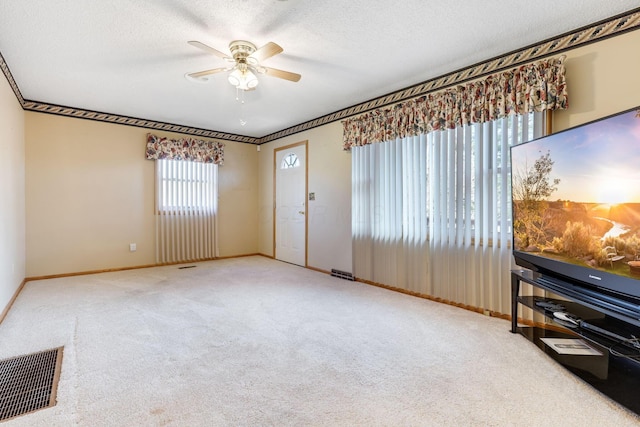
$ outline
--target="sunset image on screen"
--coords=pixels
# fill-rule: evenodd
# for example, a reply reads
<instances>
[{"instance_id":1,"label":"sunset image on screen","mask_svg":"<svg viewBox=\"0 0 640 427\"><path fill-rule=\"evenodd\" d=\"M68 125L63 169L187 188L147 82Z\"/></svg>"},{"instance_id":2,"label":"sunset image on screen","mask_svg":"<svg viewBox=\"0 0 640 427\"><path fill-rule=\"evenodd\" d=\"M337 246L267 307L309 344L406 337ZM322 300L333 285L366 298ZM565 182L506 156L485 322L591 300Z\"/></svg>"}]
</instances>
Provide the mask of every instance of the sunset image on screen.
<instances>
[{"instance_id":1,"label":"sunset image on screen","mask_svg":"<svg viewBox=\"0 0 640 427\"><path fill-rule=\"evenodd\" d=\"M512 148L512 178L514 249L599 269L622 275L639 274L632 269L634 261L640 261L640 115L636 110L625 113Z\"/></svg>"}]
</instances>

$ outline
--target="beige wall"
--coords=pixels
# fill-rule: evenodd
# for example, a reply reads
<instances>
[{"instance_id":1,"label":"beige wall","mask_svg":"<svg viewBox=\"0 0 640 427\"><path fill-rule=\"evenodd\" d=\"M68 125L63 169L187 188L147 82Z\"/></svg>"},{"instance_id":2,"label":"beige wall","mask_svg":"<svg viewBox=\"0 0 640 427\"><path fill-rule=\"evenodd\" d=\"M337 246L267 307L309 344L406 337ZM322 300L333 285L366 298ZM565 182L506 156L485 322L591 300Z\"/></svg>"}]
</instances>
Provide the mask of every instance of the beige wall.
<instances>
[{"instance_id":1,"label":"beige wall","mask_svg":"<svg viewBox=\"0 0 640 427\"><path fill-rule=\"evenodd\" d=\"M31 112L26 112L26 246L27 256L26 275L29 277L155 264L155 231L153 211L154 197L154 163L144 158L147 129ZM256 148L245 144L226 142L225 147L225 165L219 168L220 192L219 243L221 256L239 255L257 252L256 175ZM137 252L129 252L129 243L137 243ZM153 132L159 135L177 137L181 135Z\"/></svg>"},{"instance_id":2,"label":"beige wall","mask_svg":"<svg viewBox=\"0 0 640 427\"><path fill-rule=\"evenodd\" d=\"M258 253L258 154L256 146L243 143L225 142L225 164L219 168L219 220L218 225L220 256L232 256Z\"/></svg>"},{"instance_id":3,"label":"beige wall","mask_svg":"<svg viewBox=\"0 0 640 427\"><path fill-rule=\"evenodd\" d=\"M350 154L342 152L342 128L340 123L333 123L263 145L260 155L260 252L273 255L273 219L272 215L273 183L273 148L302 140L309 140L309 192L316 192L317 202L309 202L310 214L309 220L308 265L326 270L333 268L352 271L350 230L351 178ZM640 41L640 31L636 31L567 52L566 66L570 101L570 109L554 113L554 130L557 131L640 105L640 55L636 54Z\"/></svg>"},{"instance_id":4,"label":"beige wall","mask_svg":"<svg viewBox=\"0 0 640 427\"><path fill-rule=\"evenodd\" d=\"M640 56L637 51L640 44L640 29L632 32L567 52L566 69L569 94L569 109L555 112L553 128L554 132L562 130L632 108L640 106Z\"/></svg>"},{"instance_id":5,"label":"beige wall","mask_svg":"<svg viewBox=\"0 0 640 427\"><path fill-rule=\"evenodd\" d=\"M0 158L0 316L25 277L25 167L24 112L4 76L0 74L0 147L2 147Z\"/></svg>"},{"instance_id":6,"label":"beige wall","mask_svg":"<svg viewBox=\"0 0 640 427\"><path fill-rule=\"evenodd\" d=\"M260 146L259 160L260 188L260 233L259 246L262 254L273 256L273 201L274 195L273 182L274 172L273 167L274 149L301 141L308 141L308 191L315 193L315 200L308 202L308 252L308 266L328 271L334 268L348 272L352 272L351 227L351 154L342 150L342 126L339 121L329 124L277 140Z\"/></svg>"},{"instance_id":7,"label":"beige wall","mask_svg":"<svg viewBox=\"0 0 640 427\"><path fill-rule=\"evenodd\" d=\"M152 211L153 164L143 159L145 129L32 113L22 113L4 79L0 91L0 134L9 144L12 161L0 171L2 178L1 195L10 199L9 204L1 207L3 234L0 273L5 280L0 285L0 308L21 279L25 259L21 252L25 241L19 236L25 224L22 215L22 150L26 139L26 252L26 276L34 276L150 264L154 263L153 248L154 240ZM273 256L273 148L305 140L309 141L309 191L316 193L316 201L309 203L308 265L325 270L333 268L351 271L350 211L350 154L341 150L342 126L338 121L263 145L260 152L248 144L226 143L226 164L220 170L220 249L222 257L259 252ZM567 73L570 97L570 109L554 114L554 130L560 130L640 105L640 80L637 76L640 58L635 52L640 42L640 31L635 31L567 52ZM128 252L128 243L138 243L138 252ZM25 125L27 135L21 136Z\"/></svg>"}]
</instances>

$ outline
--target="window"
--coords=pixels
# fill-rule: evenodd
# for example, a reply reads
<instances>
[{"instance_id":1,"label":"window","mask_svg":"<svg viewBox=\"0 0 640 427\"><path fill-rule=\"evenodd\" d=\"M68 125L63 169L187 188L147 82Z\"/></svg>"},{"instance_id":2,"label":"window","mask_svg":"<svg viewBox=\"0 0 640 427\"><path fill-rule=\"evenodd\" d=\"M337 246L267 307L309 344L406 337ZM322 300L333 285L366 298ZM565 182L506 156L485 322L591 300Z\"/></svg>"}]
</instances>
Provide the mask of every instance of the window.
<instances>
[{"instance_id":1,"label":"window","mask_svg":"<svg viewBox=\"0 0 640 427\"><path fill-rule=\"evenodd\" d=\"M523 115L514 115L481 124L474 124L429 134L428 141L431 161L428 166L428 174L431 178L430 200L438 204L438 208L427 212L428 216L443 225L441 230L449 235L457 235L461 232L468 232L464 239L480 239L486 243L501 235L502 230L508 232L503 237L510 241L511 226L510 197L510 168L509 147L541 135L542 113Z\"/></svg>"},{"instance_id":2,"label":"window","mask_svg":"<svg viewBox=\"0 0 640 427\"><path fill-rule=\"evenodd\" d=\"M213 259L218 255L217 240L217 164L177 160L156 160L156 258L158 263L169 263Z\"/></svg>"},{"instance_id":3,"label":"window","mask_svg":"<svg viewBox=\"0 0 640 427\"><path fill-rule=\"evenodd\" d=\"M544 113L535 113L528 115L513 115L486 123L466 125L388 141L352 147L352 232L354 272L358 278L491 310L511 305L507 293L493 290L504 289L509 282L510 248L512 228L510 206L510 146L541 135Z\"/></svg>"},{"instance_id":4,"label":"window","mask_svg":"<svg viewBox=\"0 0 640 427\"><path fill-rule=\"evenodd\" d=\"M295 168L300 166L300 163L298 158L296 154L292 153L288 153L283 159L281 163L281 169Z\"/></svg>"},{"instance_id":5,"label":"window","mask_svg":"<svg viewBox=\"0 0 640 427\"><path fill-rule=\"evenodd\" d=\"M217 186L216 179L217 165L212 163L166 160L157 160L156 166L158 170L158 211L165 212L177 212L186 210L214 212L216 204L214 198Z\"/></svg>"}]
</instances>

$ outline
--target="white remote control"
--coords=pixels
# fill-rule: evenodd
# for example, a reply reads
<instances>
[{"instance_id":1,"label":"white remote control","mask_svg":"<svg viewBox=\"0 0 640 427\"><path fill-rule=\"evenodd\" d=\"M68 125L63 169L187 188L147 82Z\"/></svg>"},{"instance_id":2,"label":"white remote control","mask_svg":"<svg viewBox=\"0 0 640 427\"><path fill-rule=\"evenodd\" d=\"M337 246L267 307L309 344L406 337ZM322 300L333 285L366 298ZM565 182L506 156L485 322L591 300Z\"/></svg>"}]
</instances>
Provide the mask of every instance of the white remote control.
<instances>
[{"instance_id":1,"label":"white remote control","mask_svg":"<svg viewBox=\"0 0 640 427\"><path fill-rule=\"evenodd\" d=\"M553 313L554 317L558 319L559 320L567 322L572 324L578 326L580 325L581 319L578 317L570 313L558 311Z\"/></svg>"}]
</instances>

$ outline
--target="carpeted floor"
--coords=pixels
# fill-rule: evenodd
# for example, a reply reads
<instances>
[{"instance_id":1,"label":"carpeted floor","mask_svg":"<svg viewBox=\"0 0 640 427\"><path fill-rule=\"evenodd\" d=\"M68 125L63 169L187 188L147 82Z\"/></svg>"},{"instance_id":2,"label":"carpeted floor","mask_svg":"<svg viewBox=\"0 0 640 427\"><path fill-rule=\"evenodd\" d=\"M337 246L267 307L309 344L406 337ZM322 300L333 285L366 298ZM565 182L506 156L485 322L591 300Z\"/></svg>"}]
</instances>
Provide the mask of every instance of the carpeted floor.
<instances>
[{"instance_id":1,"label":"carpeted floor","mask_svg":"<svg viewBox=\"0 0 640 427\"><path fill-rule=\"evenodd\" d=\"M28 282L0 328L0 359L64 345L64 356L56 406L5 422L7 426L402 426L638 426L640 420L573 376L521 336L509 333L509 322L411 296L348 281L262 257L249 257L200 263L194 268L164 267Z\"/></svg>"}]
</instances>

